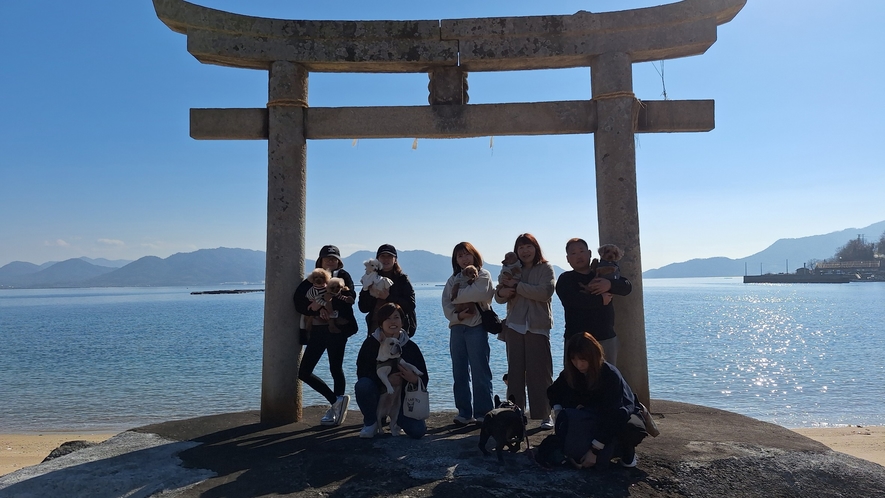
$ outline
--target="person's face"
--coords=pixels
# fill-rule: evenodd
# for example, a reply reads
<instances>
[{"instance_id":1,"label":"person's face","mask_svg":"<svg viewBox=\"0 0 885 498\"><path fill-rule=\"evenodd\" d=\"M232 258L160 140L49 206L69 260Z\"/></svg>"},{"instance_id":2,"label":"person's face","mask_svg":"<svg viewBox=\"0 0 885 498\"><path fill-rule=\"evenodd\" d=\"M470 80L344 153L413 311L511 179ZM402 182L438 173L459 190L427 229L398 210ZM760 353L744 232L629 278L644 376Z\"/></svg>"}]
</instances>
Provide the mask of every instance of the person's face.
<instances>
[{"instance_id":1,"label":"person's face","mask_svg":"<svg viewBox=\"0 0 885 498\"><path fill-rule=\"evenodd\" d=\"M382 322L381 329L384 336L389 337L397 337L402 328L402 319L399 312L394 312L387 319Z\"/></svg>"},{"instance_id":2,"label":"person's face","mask_svg":"<svg viewBox=\"0 0 885 498\"><path fill-rule=\"evenodd\" d=\"M383 253L377 257L382 265L382 271L391 271L395 262L396 262L396 257L391 254L387 253Z\"/></svg>"},{"instance_id":3,"label":"person's face","mask_svg":"<svg viewBox=\"0 0 885 498\"><path fill-rule=\"evenodd\" d=\"M583 358L574 357L570 359L573 366L582 374L586 374L589 368L589 362Z\"/></svg>"},{"instance_id":4,"label":"person's face","mask_svg":"<svg viewBox=\"0 0 885 498\"><path fill-rule=\"evenodd\" d=\"M534 262L536 251L534 245L528 243L517 246L517 254L522 263L530 265Z\"/></svg>"},{"instance_id":5,"label":"person's face","mask_svg":"<svg viewBox=\"0 0 885 498\"><path fill-rule=\"evenodd\" d=\"M462 270L468 266L473 265L477 265L475 259L471 253L465 250L461 250L456 256L456 261L459 266Z\"/></svg>"},{"instance_id":6,"label":"person's face","mask_svg":"<svg viewBox=\"0 0 885 498\"><path fill-rule=\"evenodd\" d=\"M322 259L322 267L327 270L330 271L338 269L339 259L333 256L327 256Z\"/></svg>"},{"instance_id":7,"label":"person's face","mask_svg":"<svg viewBox=\"0 0 885 498\"><path fill-rule=\"evenodd\" d=\"M572 243L567 250L567 262L569 263L573 270L582 270L589 269L589 265L591 253L582 243Z\"/></svg>"}]
</instances>

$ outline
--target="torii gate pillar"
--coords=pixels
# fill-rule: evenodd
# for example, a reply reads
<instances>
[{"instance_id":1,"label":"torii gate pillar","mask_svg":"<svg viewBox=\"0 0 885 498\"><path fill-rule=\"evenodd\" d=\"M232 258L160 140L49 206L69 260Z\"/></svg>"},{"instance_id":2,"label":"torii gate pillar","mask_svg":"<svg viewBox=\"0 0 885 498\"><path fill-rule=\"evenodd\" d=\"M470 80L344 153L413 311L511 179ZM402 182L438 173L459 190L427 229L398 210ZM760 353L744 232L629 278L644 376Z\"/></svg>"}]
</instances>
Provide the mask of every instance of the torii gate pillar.
<instances>
[{"instance_id":1,"label":"torii gate pillar","mask_svg":"<svg viewBox=\"0 0 885 498\"><path fill-rule=\"evenodd\" d=\"M597 129L594 136L596 174L598 231L600 243L617 244L625 253L621 265L624 275L634 284L630 296L618 297L615 322L620 348L617 365L640 400L648 406L650 398L645 331L639 229L635 145L635 132L640 103L633 97L632 60L627 53L603 53L591 61L591 88L597 111Z\"/></svg>"},{"instance_id":2,"label":"torii gate pillar","mask_svg":"<svg viewBox=\"0 0 885 498\"><path fill-rule=\"evenodd\" d=\"M297 377L300 361L298 337L299 317L291 302L301 277L305 259L306 169L306 143L304 120L304 108L307 104L308 72L303 66L292 62L278 61L272 64L269 72L268 133L267 253L265 292L261 406L261 422L274 425L293 422L302 418L301 385Z\"/></svg>"}]
</instances>

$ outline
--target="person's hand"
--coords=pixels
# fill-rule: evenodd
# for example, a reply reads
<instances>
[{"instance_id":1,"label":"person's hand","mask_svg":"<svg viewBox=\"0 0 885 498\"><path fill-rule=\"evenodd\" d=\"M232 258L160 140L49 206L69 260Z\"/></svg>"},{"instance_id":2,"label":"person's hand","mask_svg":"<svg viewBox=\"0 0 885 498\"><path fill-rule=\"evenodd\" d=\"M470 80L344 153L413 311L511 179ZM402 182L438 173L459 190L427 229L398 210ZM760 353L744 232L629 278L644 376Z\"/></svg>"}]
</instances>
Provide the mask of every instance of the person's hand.
<instances>
[{"instance_id":1,"label":"person's hand","mask_svg":"<svg viewBox=\"0 0 885 498\"><path fill-rule=\"evenodd\" d=\"M611 281L607 279L603 278L595 278L587 285L587 289L594 295L600 295L610 291L611 289Z\"/></svg>"},{"instance_id":2,"label":"person's hand","mask_svg":"<svg viewBox=\"0 0 885 498\"><path fill-rule=\"evenodd\" d=\"M348 304L353 304L354 300L351 296L342 293L338 295L337 294L336 298L343 301Z\"/></svg>"},{"instance_id":3,"label":"person's hand","mask_svg":"<svg viewBox=\"0 0 885 498\"><path fill-rule=\"evenodd\" d=\"M505 275L505 277L501 279L501 284L502 284L507 287L514 288L515 288L520 281L517 279L510 277L506 277Z\"/></svg>"},{"instance_id":4,"label":"person's hand","mask_svg":"<svg viewBox=\"0 0 885 498\"><path fill-rule=\"evenodd\" d=\"M317 311L323 308L323 305L315 301L313 301L309 304L308 309L312 311Z\"/></svg>"},{"instance_id":5,"label":"person's hand","mask_svg":"<svg viewBox=\"0 0 885 498\"><path fill-rule=\"evenodd\" d=\"M388 378L390 384L394 387L402 386L403 378L401 371L400 372L396 372L389 375ZM400 371L403 368L400 366Z\"/></svg>"},{"instance_id":6,"label":"person's hand","mask_svg":"<svg viewBox=\"0 0 885 498\"><path fill-rule=\"evenodd\" d=\"M458 319L459 321L463 321L475 314L472 307L465 309L458 313Z\"/></svg>"},{"instance_id":7,"label":"person's hand","mask_svg":"<svg viewBox=\"0 0 885 498\"><path fill-rule=\"evenodd\" d=\"M501 287L497 292L499 296L503 299L509 299L513 297L516 293L516 289L511 287Z\"/></svg>"},{"instance_id":8,"label":"person's hand","mask_svg":"<svg viewBox=\"0 0 885 498\"><path fill-rule=\"evenodd\" d=\"M578 463L579 467L577 468L588 468L592 467L596 464L597 460L597 455L593 453L592 448L585 453L585 454Z\"/></svg>"},{"instance_id":9,"label":"person's hand","mask_svg":"<svg viewBox=\"0 0 885 498\"><path fill-rule=\"evenodd\" d=\"M613 296L611 293L607 292L602 294L603 305L607 305L611 303Z\"/></svg>"},{"instance_id":10,"label":"person's hand","mask_svg":"<svg viewBox=\"0 0 885 498\"><path fill-rule=\"evenodd\" d=\"M377 291L377 298L383 300L387 300L389 296L390 293L389 288L386 290L380 291L382 290Z\"/></svg>"},{"instance_id":11,"label":"person's hand","mask_svg":"<svg viewBox=\"0 0 885 498\"><path fill-rule=\"evenodd\" d=\"M418 380L418 375L412 371L400 364L398 366L399 370L399 374L403 380L413 384L417 384Z\"/></svg>"},{"instance_id":12,"label":"person's hand","mask_svg":"<svg viewBox=\"0 0 885 498\"><path fill-rule=\"evenodd\" d=\"M321 319L326 320L330 319L329 318L329 313L327 309L323 308L319 310L321 311L320 312L319 315Z\"/></svg>"}]
</instances>

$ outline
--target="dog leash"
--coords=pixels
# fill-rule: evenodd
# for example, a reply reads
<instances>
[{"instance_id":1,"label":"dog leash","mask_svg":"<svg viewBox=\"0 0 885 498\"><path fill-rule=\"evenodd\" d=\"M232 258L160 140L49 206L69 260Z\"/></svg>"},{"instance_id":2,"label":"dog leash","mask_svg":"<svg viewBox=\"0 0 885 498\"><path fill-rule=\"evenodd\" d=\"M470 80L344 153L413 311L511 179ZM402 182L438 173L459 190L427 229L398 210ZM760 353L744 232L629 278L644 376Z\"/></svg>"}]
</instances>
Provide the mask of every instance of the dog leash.
<instances>
[{"instance_id":1,"label":"dog leash","mask_svg":"<svg viewBox=\"0 0 885 498\"><path fill-rule=\"evenodd\" d=\"M526 454L529 459L534 462L538 462L535 458L533 448L531 445L527 431L526 427L527 423L523 423L523 436L526 443ZM522 415L525 421L525 413L523 408L521 416Z\"/></svg>"}]
</instances>

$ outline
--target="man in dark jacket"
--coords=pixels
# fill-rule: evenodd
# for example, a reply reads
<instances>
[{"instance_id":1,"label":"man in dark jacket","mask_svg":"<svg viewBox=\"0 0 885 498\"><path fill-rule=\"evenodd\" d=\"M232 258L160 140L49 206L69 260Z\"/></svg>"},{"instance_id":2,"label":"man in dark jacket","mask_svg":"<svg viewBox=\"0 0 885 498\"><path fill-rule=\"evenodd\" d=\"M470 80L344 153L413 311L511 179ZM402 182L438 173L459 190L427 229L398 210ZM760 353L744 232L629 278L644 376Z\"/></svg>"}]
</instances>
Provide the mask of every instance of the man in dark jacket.
<instances>
[{"instance_id":1,"label":"man in dark jacket","mask_svg":"<svg viewBox=\"0 0 885 498\"><path fill-rule=\"evenodd\" d=\"M599 278L591 267L591 252L584 239L572 238L566 244L567 260L573 269L560 275L555 288L564 310L565 318L565 341L575 334L589 332L603 347L606 361L612 364L617 364L618 343L614 327L614 307L611 301L611 294L628 295L632 290L632 285L628 279L622 277L615 279Z\"/></svg>"}]
</instances>

